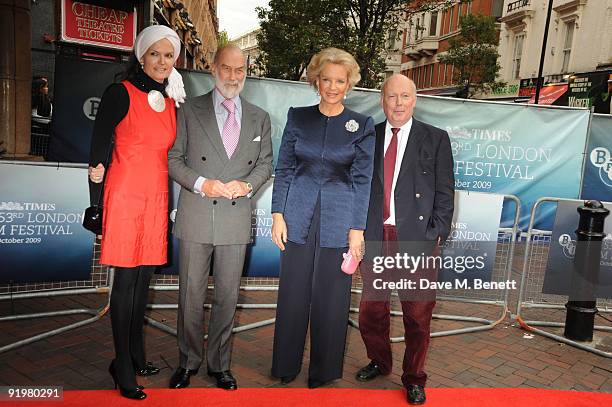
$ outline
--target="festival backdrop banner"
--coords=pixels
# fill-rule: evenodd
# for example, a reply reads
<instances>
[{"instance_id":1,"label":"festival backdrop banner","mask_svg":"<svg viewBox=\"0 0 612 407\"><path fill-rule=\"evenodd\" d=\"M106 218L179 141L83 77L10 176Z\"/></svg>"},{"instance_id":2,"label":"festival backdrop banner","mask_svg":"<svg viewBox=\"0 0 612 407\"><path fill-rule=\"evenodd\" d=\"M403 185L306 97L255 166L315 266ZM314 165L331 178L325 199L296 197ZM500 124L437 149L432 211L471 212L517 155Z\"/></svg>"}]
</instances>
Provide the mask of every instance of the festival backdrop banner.
<instances>
[{"instance_id":1,"label":"festival backdrop banner","mask_svg":"<svg viewBox=\"0 0 612 407\"><path fill-rule=\"evenodd\" d=\"M526 229L531 207L538 198L544 196L578 198L582 166L582 153L585 147L589 116L589 110L576 108L555 108L424 96L419 97L414 115L418 119L448 131L452 141L457 189L517 195L523 204L522 210L521 227ZM54 161L87 162L94 118L99 99L121 65L82 60L66 57L58 57L55 103L49 159ZM242 96L268 112L272 122L272 137L275 163L289 107L317 104L319 98L307 83L255 78L248 78ZM376 123L384 120L378 91L354 89L349 95L346 102L347 107L374 117ZM193 71L182 71L188 97L201 95L213 89L215 79L208 73ZM538 228L552 227L553 207L542 212L537 221ZM503 225L511 225L512 217L504 210Z\"/></svg>"},{"instance_id":2,"label":"festival backdrop banner","mask_svg":"<svg viewBox=\"0 0 612 407\"><path fill-rule=\"evenodd\" d=\"M449 132L455 164L456 189L517 195L522 203L520 226L527 229L531 209L538 198L546 196L575 199L579 197L583 157L589 120L589 111L584 109L552 108L546 107L462 101L430 97L421 97L417 104L414 116ZM551 230L553 207L543 210L536 223L539 228ZM514 217L505 210L501 225L510 227Z\"/></svg>"},{"instance_id":3,"label":"festival backdrop banner","mask_svg":"<svg viewBox=\"0 0 612 407\"><path fill-rule=\"evenodd\" d=\"M0 242L0 256L1 262L0 283L18 283L48 281L68 281L89 279L92 261L94 236L82 227L82 216L84 209L90 205L87 188L87 172L85 168L71 168L36 165L18 165L0 161Z\"/></svg>"},{"instance_id":4,"label":"festival backdrop banner","mask_svg":"<svg viewBox=\"0 0 612 407\"><path fill-rule=\"evenodd\" d=\"M590 132L587 146L584 171L583 184L581 195L581 199L594 199L604 201L612 201L612 116L608 115L595 114L592 119Z\"/></svg>"}]
</instances>

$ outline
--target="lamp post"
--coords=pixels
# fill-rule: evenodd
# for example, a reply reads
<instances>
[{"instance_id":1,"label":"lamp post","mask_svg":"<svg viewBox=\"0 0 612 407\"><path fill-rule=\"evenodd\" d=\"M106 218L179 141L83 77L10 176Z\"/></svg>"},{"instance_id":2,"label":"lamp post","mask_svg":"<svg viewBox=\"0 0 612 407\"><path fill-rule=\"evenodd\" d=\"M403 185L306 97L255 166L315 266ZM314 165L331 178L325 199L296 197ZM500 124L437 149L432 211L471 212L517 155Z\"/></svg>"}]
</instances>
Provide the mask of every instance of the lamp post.
<instances>
[{"instance_id":1,"label":"lamp post","mask_svg":"<svg viewBox=\"0 0 612 407\"><path fill-rule=\"evenodd\" d=\"M548 6L546 22L544 28L544 34L542 47L541 52L539 68L538 73L536 87L535 100L535 104L539 104L539 99L541 87L543 83L543 69L546 50L548 36L548 32L552 10L553 0L548 0ZM540 82L540 78L542 78L542 83Z\"/></svg>"}]
</instances>

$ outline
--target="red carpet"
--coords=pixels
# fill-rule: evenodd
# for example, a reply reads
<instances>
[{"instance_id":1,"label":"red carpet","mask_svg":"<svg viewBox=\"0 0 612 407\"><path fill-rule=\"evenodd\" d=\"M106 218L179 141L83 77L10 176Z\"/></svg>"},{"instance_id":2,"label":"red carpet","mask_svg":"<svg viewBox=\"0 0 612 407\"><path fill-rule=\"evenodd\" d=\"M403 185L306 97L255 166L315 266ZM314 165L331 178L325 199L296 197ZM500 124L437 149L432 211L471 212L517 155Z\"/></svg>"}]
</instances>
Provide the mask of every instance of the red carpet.
<instances>
[{"instance_id":1,"label":"red carpet","mask_svg":"<svg viewBox=\"0 0 612 407\"><path fill-rule=\"evenodd\" d=\"M133 401L122 398L117 391L65 391L63 403L44 403L44 405L89 406L112 407L126 405L161 406L166 407L199 406L213 407L218 406L258 407L277 406L332 407L351 406L375 407L408 406L403 390L326 389L295 389L273 388L269 389L255 388L242 389L232 392L216 389L189 388L181 390L159 389L145 389L149 397L143 401ZM580 407L595 407L612 406L612 394L519 388L521 389L432 388L427 390L427 407L532 407L559 407L563 406ZM32 406L43 405L43 403L29 402L21 405ZM2 407L16 403L3 403Z\"/></svg>"}]
</instances>

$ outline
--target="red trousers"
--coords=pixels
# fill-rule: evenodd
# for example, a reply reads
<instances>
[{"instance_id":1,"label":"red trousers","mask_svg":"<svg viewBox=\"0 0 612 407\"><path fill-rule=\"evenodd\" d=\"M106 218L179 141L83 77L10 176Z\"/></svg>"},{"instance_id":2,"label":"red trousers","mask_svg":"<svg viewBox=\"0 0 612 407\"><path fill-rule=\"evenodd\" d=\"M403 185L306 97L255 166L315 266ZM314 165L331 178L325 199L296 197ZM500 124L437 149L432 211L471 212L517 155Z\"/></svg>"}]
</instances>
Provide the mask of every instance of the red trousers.
<instances>
[{"instance_id":1,"label":"red trousers","mask_svg":"<svg viewBox=\"0 0 612 407\"><path fill-rule=\"evenodd\" d=\"M430 339L430 324L434 307L436 301L400 301L402 307L405 336L405 349L402 368L403 368L402 381L405 386L412 384L425 386L427 375L424 370L425 362ZM378 364L383 374L389 374L392 369L392 355L390 337L390 301L365 301L361 300L359 314L359 329L366 348L368 357ZM397 234L394 226L384 225L384 247L397 241ZM385 249L386 254L391 252Z\"/></svg>"}]
</instances>

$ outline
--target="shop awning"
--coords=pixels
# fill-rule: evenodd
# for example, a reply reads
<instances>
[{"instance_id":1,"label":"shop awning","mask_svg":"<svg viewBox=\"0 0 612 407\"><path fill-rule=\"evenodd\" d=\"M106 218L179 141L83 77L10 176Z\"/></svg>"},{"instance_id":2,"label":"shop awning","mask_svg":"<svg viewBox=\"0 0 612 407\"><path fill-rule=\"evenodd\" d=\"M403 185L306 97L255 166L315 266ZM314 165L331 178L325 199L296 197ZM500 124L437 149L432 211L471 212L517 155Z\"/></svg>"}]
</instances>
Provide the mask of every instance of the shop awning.
<instances>
[{"instance_id":1,"label":"shop awning","mask_svg":"<svg viewBox=\"0 0 612 407\"><path fill-rule=\"evenodd\" d=\"M539 100L539 104L547 105L551 105L568 91L568 84L555 84L553 85L547 85L541 88ZM529 104L535 104L535 93L528 101Z\"/></svg>"}]
</instances>

